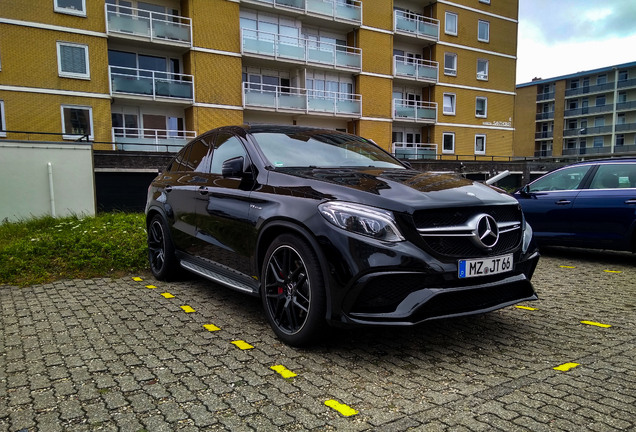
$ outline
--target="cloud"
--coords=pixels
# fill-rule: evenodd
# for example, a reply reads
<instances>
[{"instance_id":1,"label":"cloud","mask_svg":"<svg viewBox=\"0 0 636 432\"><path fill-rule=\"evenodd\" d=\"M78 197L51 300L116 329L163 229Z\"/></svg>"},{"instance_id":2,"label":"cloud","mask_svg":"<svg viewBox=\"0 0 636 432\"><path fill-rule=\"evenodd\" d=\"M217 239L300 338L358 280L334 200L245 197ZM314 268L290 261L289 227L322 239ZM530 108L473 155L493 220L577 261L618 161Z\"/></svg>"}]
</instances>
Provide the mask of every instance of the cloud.
<instances>
[{"instance_id":1,"label":"cloud","mask_svg":"<svg viewBox=\"0 0 636 432\"><path fill-rule=\"evenodd\" d=\"M617 37L636 35L636 1L632 0L520 0L519 20L520 30L531 30L532 37L549 45L572 41L582 42Z\"/></svg>"}]
</instances>

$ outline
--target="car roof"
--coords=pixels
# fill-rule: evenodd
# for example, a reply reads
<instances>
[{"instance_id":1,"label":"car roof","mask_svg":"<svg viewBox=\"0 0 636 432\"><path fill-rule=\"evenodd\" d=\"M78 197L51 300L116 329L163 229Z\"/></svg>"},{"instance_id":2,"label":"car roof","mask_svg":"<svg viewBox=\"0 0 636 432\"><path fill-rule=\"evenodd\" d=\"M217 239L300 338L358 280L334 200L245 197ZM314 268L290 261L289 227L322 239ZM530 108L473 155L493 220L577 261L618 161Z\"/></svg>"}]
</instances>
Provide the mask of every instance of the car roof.
<instances>
[{"instance_id":1,"label":"car roof","mask_svg":"<svg viewBox=\"0 0 636 432\"><path fill-rule=\"evenodd\" d=\"M574 165L593 164L620 163L628 162L631 163L636 163L636 158L632 157L615 157L617 158L594 159L586 160L571 164L570 166Z\"/></svg>"}]
</instances>

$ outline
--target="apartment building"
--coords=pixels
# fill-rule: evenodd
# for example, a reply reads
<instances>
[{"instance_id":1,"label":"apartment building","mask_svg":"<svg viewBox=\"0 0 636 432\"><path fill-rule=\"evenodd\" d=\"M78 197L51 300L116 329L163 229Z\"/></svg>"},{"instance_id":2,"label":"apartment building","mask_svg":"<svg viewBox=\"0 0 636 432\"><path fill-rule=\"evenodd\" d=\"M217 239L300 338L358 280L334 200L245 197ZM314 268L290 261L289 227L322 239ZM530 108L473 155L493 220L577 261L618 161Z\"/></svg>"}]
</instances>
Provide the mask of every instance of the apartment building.
<instances>
[{"instance_id":1,"label":"apartment building","mask_svg":"<svg viewBox=\"0 0 636 432\"><path fill-rule=\"evenodd\" d=\"M636 151L636 61L548 79L539 79L517 86L517 98L515 108L516 128L514 143L516 155L545 157L551 156L600 155L619 155Z\"/></svg>"},{"instance_id":2,"label":"apartment building","mask_svg":"<svg viewBox=\"0 0 636 432\"><path fill-rule=\"evenodd\" d=\"M195 135L224 124L269 123L316 126L349 131L372 139L385 149L406 158L443 156L457 158L512 154L518 0L482 0L426 1L417 0L72 0L3 0L0 4L0 138L50 140L55 133L65 140L88 139L97 150L150 151L175 151Z\"/></svg>"}]
</instances>

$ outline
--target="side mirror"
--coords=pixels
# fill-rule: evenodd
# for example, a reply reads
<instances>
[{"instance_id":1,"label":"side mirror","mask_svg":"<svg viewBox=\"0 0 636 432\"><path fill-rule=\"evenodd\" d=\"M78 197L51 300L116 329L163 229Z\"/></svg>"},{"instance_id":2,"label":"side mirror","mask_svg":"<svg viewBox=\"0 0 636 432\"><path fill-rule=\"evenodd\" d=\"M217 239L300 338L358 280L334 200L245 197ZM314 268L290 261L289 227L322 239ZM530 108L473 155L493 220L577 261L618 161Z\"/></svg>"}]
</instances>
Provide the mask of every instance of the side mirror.
<instances>
[{"instance_id":1,"label":"side mirror","mask_svg":"<svg viewBox=\"0 0 636 432\"><path fill-rule=\"evenodd\" d=\"M222 167L222 174L223 178L242 178L244 171L244 157L240 156L233 158L229 159L223 162Z\"/></svg>"},{"instance_id":2,"label":"side mirror","mask_svg":"<svg viewBox=\"0 0 636 432\"><path fill-rule=\"evenodd\" d=\"M520 191L519 191L522 196L530 196L530 188L529 183L522 188L521 187Z\"/></svg>"}]
</instances>

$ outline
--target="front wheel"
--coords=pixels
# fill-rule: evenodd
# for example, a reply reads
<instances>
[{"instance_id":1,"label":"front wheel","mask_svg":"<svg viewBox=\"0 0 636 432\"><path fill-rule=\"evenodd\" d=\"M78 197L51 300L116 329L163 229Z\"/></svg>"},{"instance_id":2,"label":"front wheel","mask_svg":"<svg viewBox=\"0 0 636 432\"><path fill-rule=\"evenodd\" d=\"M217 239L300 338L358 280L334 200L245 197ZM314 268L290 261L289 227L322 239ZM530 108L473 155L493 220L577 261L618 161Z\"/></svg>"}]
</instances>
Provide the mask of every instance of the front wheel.
<instances>
[{"instance_id":1,"label":"front wheel","mask_svg":"<svg viewBox=\"0 0 636 432\"><path fill-rule=\"evenodd\" d=\"M306 242L294 235L284 234L275 239L267 250L262 271L262 280L261 295L267 318L278 338L290 346L302 346L314 341L319 336L325 325L325 315L326 305L324 280L320 267L319 259L314 251Z\"/></svg>"},{"instance_id":2,"label":"front wheel","mask_svg":"<svg viewBox=\"0 0 636 432\"><path fill-rule=\"evenodd\" d=\"M157 280L169 280L173 278L178 274L179 268L178 261L175 255L175 251L167 225L162 216L157 214L151 220L148 226L147 236L148 240L148 253L151 272Z\"/></svg>"}]
</instances>

